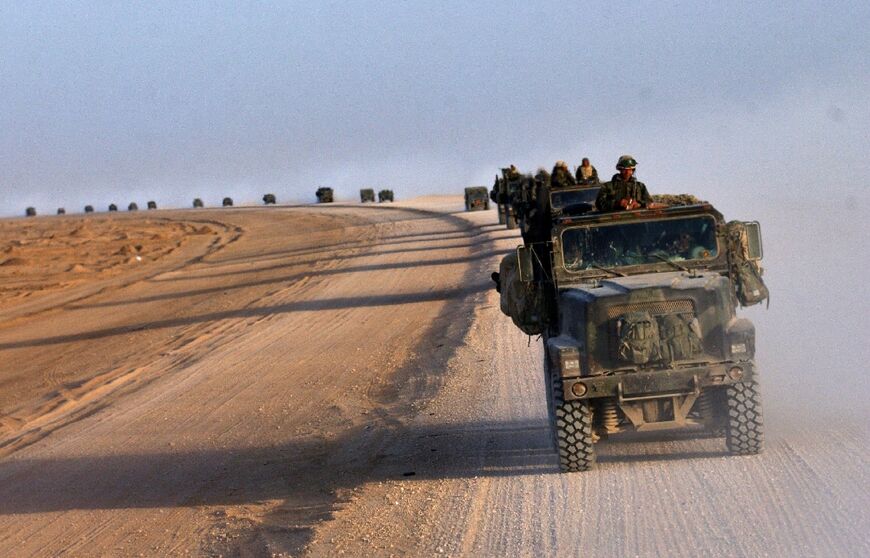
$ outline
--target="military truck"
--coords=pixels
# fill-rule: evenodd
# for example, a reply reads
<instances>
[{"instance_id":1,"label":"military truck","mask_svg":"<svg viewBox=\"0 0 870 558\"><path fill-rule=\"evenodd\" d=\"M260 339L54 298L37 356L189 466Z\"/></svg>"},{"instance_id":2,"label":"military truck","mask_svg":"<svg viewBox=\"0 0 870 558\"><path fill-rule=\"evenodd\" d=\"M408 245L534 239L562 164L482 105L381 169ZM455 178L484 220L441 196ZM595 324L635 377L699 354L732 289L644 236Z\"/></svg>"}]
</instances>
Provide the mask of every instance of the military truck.
<instances>
[{"instance_id":1,"label":"military truck","mask_svg":"<svg viewBox=\"0 0 870 558\"><path fill-rule=\"evenodd\" d=\"M201 198L195 198L192 203L193 208L200 208L204 207L204 204Z\"/></svg>"},{"instance_id":2,"label":"military truck","mask_svg":"<svg viewBox=\"0 0 870 558\"><path fill-rule=\"evenodd\" d=\"M128 211L138 211L138 204L134 202L130 202L132 203L128 204Z\"/></svg>"},{"instance_id":3,"label":"military truck","mask_svg":"<svg viewBox=\"0 0 870 558\"><path fill-rule=\"evenodd\" d=\"M66 213L66 212L65 208L61 207L57 209L57 215L65 215Z\"/></svg>"},{"instance_id":4,"label":"military truck","mask_svg":"<svg viewBox=\"0 0 870 558\"><path fill-rule=\"evenodd\" d=\"M333 189L326 187L321 187L316 190L316 195L318 203L331 203L334 201L333 196Z\"/></svg>"},{"instance_id":5,"label":"military truck","mask_svg":"<svg viewBox=\"0 0 870 558\"><path fill-rule=\"evenodd\" d=\"M94 207L91 205L88 205L84 206L84 212L87 213L93 213L94 211Z\"/></svg>"},{"instance_id":6,"label":"military truck","mask_svg":"<svg viewBox=\"0 0 870 558\"><path fill-rule=\"evenodd\" d=\"M37 213L36 209L33 207L27 207L25 211L25 216L30 217L34 217L38 214Z\"/></svg>"},{"instance_id":7,"label":"military truck","mask_svg":"<svg viewBox=\"0 0 870 558\"><path fill-rule=\"evenodd\" d=\"M763 448L763 427L753 324L735 313L738 305L757 304L769 296L758 263L762 256L760 226L755 222L726 221L709 203L613 213L574 211L569 203L553 215L547 239L526 243L501 261L500 272L492 275L501 294L501 308L525 334L542 336L548 413L562 471L584 471L594 466L596 440L623 432L686 428L724 433L727 449L734 454L755 454Z\"/></svg>"},{"instance_id":8,"label":"military truck","mask_svg":"<svg viewBox=\"0 0 870 558\"><path fill-rule=\"evenodd\" d=\"M265 205L272 205L276 204L276 197L275 195L270 193L271 194L265 194L263 197L263 201Z\"/></svg>"},{"instance_id":9,"label":"military truck","mask_svg":"<svg viewBox=\"0 0 870 558\"><path fill-rule=\"evenodd\" d=\"M370 188L360 189L360 195L361 203L371 202L374 203L375 201L375 194L374 190Z\"/></svg>"},{"instance_id":10,"label":"military truck","mask_svg":"<svg viewBox=\"0 0 870 558\"><path fill-rule=\"evenodd\" d=\"M231 197L224 197L222 201L222 206L225 207L232 207L233 205L233 201Z\"/></svg>"},{"instance_id":11,"label":"military truck","mask_svg":"<svg viewBox=\"0 0 870 558\"><path fill-rule=\"evenodd\" d=\"M519 227L519 221L516 209L516 205L523 197L523 187L528 184L532 177L518 174L512 177L509 169L502 169L502 177L497 180L497 184L499 205L501 213L499 220L499 224L505 224L507 229L515 229Z\"/></svg>"},{"instance_id":12,"label":"military truck","mask_svg":"<svg viewBox=\"0 0 870 558\"><path fill-rule=\"evenodd\" d=\"M108 206L108 211L110 212L114 212L118 211L118 208L116 204L113 203ZM86 213L87 211L87 207L91 207L90 206L86 206ZM90 209L93 210L93 208Z\"/></svg>"},{"instance_id":13,"label":"military truck","mask_svg":"<svg viewBox=\"0 0 870 558\"><path fill-rule=\"evenodd\" d=\"M481 187L468 187L464 189L465 209L466 211L487 210L489 209L489 201L487 187L479 186Z\"/></svg>"},{"instance_id":14,"label":"military truck","mask_svg":"<svg viewBox=\"0 0 870 558\"><path fill-rule=\"evenodd\" d=\"M157 208L157 206L156 201L151 200L153 201L147 201L147 209L150 210L156 210Z\"/></svg>"},{"instance_id":15,"label":"military truck","mask_svg":"<svg viewBox=\"0 0 870 558\"><path fill-rule=\"evenodd\" d=\"M498 205L498 212L499 224L505 224L507 229L516 229L519 225L512 200L520 197L521 179L515 177L511 179L510 168L503 168L501 171L501 177L497 176L490 197Z\"/></svg>"},{"instance_id":16,"label":"military truck","mask_svg":"<svg viewBox=\"0 0 870 558\"><path fill-rule=\"evenodd\" d=\"M496 204L498 220L498 224L505 224L505 210L504 205L500 200L502 199L500 186L501 186L500 178L496 175L494 185L489 193L489 197L492 202Z\"/></svg>"},{"instance_id":17,"label":"military truck","mask_svg":"<svg viewBox=\"0 0 870 558\"><path fill-rule=\"evenodd\" d=\"M392 190L388 189L383 189L378 192L378 199L379 203L386 202L394 202L394 194Z\"/></svg>"}]
</instances>

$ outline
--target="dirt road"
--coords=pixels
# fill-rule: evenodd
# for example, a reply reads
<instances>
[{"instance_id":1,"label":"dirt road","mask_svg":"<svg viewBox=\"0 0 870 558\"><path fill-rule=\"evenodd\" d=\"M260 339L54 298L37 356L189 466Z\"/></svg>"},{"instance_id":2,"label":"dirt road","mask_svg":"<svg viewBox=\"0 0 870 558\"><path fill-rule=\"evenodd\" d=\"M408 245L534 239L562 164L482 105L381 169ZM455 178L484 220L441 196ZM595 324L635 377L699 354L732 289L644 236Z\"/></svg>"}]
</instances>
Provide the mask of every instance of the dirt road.
<instances>
[{"instance_id":1,"label":"dirt road","mask_svg":"<svg viewBox=\"0 0 870 558\"><path fill-rule=\"evenodd\" d=\"M487 276L500 256L518 243L516 235L495 225L493 212L461 213L459 199L430 199L392 206L286 207L199 212L160 212L161 218L192 224L207 218L215 233L183 247L139 272L60 294L25 311L0 315L0 384L4 392L0 413L0 556L75 555L343 555L845 556L870 554L867 412L859 409L822 422L800 414L801 404L775 388L787 371L769 371L763 384L768 405L768 448L761 456L737 458L724 455L723 440L660 435L600 443L600 465L590 473L559 475L546 423L539 343L522 335L500 312Z\"/></svg>"}]
</instances>

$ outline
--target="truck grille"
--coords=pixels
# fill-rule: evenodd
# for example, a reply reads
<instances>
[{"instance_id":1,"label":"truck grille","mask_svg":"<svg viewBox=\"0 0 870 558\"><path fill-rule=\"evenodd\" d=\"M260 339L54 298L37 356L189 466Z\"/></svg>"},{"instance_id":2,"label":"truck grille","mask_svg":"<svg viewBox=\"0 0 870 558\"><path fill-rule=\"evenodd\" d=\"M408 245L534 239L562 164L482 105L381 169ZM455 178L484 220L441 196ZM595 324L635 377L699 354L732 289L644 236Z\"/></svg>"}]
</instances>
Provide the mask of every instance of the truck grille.
<instances>
[{"instance_id":1,"label":"truck grille","mask_svg":"<svg viewBox=\"0 0 870 558\"><path fill-rule=\"evenodd\" d=\"M619 304L611 306L607 309L607 315L608 319L616 318L624 314L632 312L647 312L652 315L679 314L690 313L694 314L694 302L690 299L685 299L681 300L654 301L648 302Z\"/></svg>"}]
</instances>

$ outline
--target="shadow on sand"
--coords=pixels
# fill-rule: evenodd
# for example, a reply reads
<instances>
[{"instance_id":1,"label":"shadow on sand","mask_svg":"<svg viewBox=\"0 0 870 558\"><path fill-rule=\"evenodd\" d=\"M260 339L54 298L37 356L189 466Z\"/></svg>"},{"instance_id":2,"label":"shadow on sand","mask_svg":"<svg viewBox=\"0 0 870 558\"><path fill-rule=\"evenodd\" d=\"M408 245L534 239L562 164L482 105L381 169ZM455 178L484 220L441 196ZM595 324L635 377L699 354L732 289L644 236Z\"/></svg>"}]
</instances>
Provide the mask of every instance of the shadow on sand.
<instances>
[{"instance_id":1,"label":"shadow on sand","mask_svg":"<svg viewBox=\"0 0 870 558\"><path fill-rule=\"evenodd\" d=\"M177 451L85 457L5 460L1 462L0 514L25 514L80 509L104 509L238 505L280 499L298 507L322 500L324 491L333 493L377 481L405 479L413 480L559 474L548 424L544 419L536 420L395 427L381 424L360 426L328 441L314 437L290 440L272 447L254 447L193 451ZM663 437L646 435L629 444L607 441L599 443L599 469L621 463L719 458L725 453L717 442L703 439L681 444L687 436ZM39 471L37 484L15 484L16 473ZM596 475L596 471L576 475Z\"/></svg>"},{"instance_id":2,"label":"shadow on sand","mask_svg":"<svg viewBox=\"0 0 870 558\"><path fill-rule=\"evenodd\" d=\"M492 288L492 283L478 281L465 287L403 294L392 294L297 301L268 306L240 308L218 312L146 322L62 335L0 343L0 350L15 349L25 347L47 346L56 344L96 339L139 331L183 326L232 318L241 318L262 317L277 314L306 311L305 312L353 308L402 305L441 300L460 300L474 294L483 292Z\"/></svg>"}]
</instances>

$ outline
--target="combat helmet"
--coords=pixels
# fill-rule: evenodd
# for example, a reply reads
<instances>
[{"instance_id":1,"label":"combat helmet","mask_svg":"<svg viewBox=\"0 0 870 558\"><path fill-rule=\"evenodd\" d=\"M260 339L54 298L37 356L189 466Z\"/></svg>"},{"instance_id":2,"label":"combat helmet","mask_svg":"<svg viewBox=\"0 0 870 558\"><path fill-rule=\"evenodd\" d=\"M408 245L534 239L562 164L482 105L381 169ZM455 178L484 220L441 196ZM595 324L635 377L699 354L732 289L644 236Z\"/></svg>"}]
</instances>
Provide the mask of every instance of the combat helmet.
<instances>
[{"instance_id":1,"label":"combat helmet","mask_svg":"<svg viewBox=\"0 0 870 558\"><path fill-rule=\"evenodd\" d=\"M628 168L634 169L637 165L636 160L630 155L622 155L618 160L616 165L616 169L620 170Z\"/></svg>"}]
</instances>

